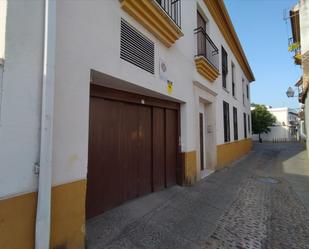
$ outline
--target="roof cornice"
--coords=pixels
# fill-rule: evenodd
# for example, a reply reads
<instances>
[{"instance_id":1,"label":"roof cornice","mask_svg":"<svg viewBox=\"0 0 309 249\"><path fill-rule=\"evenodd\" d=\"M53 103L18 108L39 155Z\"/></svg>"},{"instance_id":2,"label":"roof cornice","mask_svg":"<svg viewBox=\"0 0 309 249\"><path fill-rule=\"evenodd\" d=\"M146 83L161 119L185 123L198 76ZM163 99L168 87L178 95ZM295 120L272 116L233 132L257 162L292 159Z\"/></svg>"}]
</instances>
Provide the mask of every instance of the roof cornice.
<instances>
[{"instance_id":1,"label":"roof cornice","mask_svg":"<svg viewBox=\"0 0 309 249\"><path fill-rule=\"evenodd\" d=\"M223 0L204 0L205 3L212 16L229 46L241 67L245 74L247 78L250 82L255 81L255 78L249 64L242 47L233 25L226 8L224 4Z\"/></svg>"}]
</instances>

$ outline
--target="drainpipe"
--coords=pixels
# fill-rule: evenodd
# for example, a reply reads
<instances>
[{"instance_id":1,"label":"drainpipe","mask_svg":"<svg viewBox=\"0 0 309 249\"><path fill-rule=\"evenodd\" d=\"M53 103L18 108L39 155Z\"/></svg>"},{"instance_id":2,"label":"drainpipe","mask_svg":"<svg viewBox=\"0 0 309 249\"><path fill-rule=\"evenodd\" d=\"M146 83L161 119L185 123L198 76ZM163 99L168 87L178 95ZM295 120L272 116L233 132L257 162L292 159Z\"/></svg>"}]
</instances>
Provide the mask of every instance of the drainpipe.
<instances>
[{"instance_id":1,"label":"drainpipe","mask_svg":"<svg viewBox=\"0 0 309 249\"><path fill-rule=\"evenodd\" d=\"M49 249L50 240L51 208L51 198L52 176L52 142L53 120L54 90L55 56L55 39L56 17L56 0L45 0L44 38L43 63L42 88L42 98L41 121L40 147L39 158L39 164L37 168L37 173L39 174L38 181L38 192L35 235L35 249Z\"/></svg>"}]
</instances>

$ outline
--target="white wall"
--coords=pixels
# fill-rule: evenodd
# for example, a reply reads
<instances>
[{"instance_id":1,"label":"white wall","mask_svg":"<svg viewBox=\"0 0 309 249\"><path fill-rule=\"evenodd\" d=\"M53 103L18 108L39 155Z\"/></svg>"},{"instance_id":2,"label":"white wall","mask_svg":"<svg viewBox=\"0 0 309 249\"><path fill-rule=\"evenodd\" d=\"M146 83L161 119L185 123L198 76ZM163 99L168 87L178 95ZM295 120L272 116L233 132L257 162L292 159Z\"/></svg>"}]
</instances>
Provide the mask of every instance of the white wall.
<instances>
[{"instance_id":1,"label":"white wall","mask_svg":"<svg viewBox=\"0 0 309 249\"><path fill-rule=\"evenodd\" d=\"M263 141L271 141L275 140L288 141L293 140L296 138L291 134L290 127L289 121L293 121L298 123L299 118L298 120L297 114L291 114L292 110L286 107L282 108L268 108L268 111L276 117L276 125L271 127L270 128L270 132L261 134L261 137ZM258 135L254 134L256 135L253 135L253 139L254 141L258 141ZM300 133L300 131L297 132Z\"/></svg>"},{"instance_id":2,"label":"white wall","mask_svg":"<svg viewBox=\"0 0 309 249\"><path fill-rule=\"evenodd\" d=\"M4 58L5 42L5 34L6 18L7 4L7 0L4 0L0 1L0 59L3 58Z\"/></svg>"},{"instance_id":3,"label":"white wall","mask_svg":"<svg viewBox=\"0 0 309 249\"><path fill-rule=\"evenodd\" d=\"M270 128L270 132L261 134L261 137L263 141L273 141L275 140L284 142L285 141L289 141L291 138L289 131L289 127L285 126L273 126L271 127ZM258 135L254 134L253 136L253 140L256 141L258 141Z\"/></svg>"},{"instance_id":4,"label":"white wall","mask_svg":"<svg viewBox=\"0 0 309 249\"><path fill-rule=\"evenodd\" d=\"M0 140L0 156L1 160L0 167L0 199L18 193L34 191L36 188L36 176L33 172L34 165L38 159L38 150L40 115L42 65L43 25L43 17L44 9L43 0L33 0L29 1L7 1L7 8L5 54L5 61L3 77L3 93L1 109Z\"/></svg>"},{"instance_id":5,"label":"white wall","mask_svg":"<svg viewBox=\"0 0 309 249\"><path fill-rule=\"evenodd\" d=\"M300 15L300 22L301 40L301 44L302 54L307 53L305 52L309 51L309 1L307 0L300 0L300 11L299 9Z\"/></svg>"}]
</instances>

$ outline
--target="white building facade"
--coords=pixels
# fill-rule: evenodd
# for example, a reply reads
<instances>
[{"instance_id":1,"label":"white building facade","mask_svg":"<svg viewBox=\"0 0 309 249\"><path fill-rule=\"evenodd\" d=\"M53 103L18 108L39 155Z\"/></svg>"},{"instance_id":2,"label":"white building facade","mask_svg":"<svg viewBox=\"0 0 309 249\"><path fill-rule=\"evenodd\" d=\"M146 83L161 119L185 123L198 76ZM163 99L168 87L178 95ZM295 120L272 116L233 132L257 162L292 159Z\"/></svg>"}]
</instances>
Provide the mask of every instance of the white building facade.
<instances>
[{"instance_id":1,"label":"white building facade","mask_svg":"<svg viewBox=\"0 0 309 249\"><path fill-rule=\"evenodd\" d=\"M99 214L129 199L177 184L192 184L212 171L221 168L251 151L250 82L254 81L254 77L226 10L223 1L174 1L173 10L167 8L172 1L106 1L54 1L33 0L27 1L1 1L0 57L0 116L0 221L0 248L33 248L35 239L38 235L37 202L51 210L51 222L46 218L48 214L42 215L43 224L51 224L51 231L41 231L50 237L50 248L85 248L85 219ZM38 191L39 182L51 178L51 203ZM51 158L50 169L42 164L42 154ZM109 196L111 189L116 190Z\"/></svg>"},{"instance_id":2,"label":"white building facade","mask_svg":"<svg viewBox=\"0 0 309 249\"><path fill-rule=\"evenodd\" d=\"M262 141L275 142L288 142L299 141L301 138L301 130L299 117L297 112L290 108L285 107L281 108L268 108L268 111L276 117L276 122L273 126L269 127L271 132L261 134ZM259 137L256 134L252 136L253 141L259 141Z\"/></svg>"}]
</instances>

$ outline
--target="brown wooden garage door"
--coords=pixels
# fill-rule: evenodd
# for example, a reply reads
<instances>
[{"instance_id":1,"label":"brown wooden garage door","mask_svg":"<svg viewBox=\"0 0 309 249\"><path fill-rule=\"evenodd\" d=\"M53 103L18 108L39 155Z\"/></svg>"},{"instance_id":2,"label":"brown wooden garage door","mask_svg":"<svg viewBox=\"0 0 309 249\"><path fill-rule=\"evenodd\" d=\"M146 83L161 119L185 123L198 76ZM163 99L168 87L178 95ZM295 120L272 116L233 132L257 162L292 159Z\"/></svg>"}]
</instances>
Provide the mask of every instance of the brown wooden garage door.
<instances>
[{"instance_id":1,"label":"brown wooden garage door","mask_svg":"<svg viewBox=\"0 0 309 249\"><path fill-rule=\"evenodd\" d=\"M148 97L115 90L94 85L91 85L89 133L89 146L87 188L86 202L87 218L95 216L122 203L127 200L141 196L151 192L160 190L173 185L177 183L176 170L178 173L178 182L181 183L181 171L178 158L179 150L178 146L179 128L179 104Z\"/></svg>"}]
</instances>

